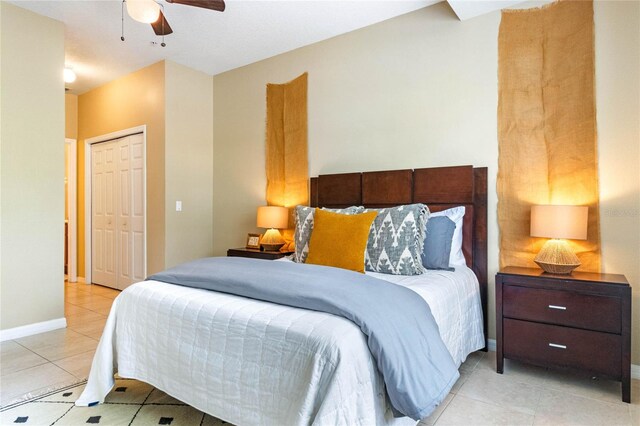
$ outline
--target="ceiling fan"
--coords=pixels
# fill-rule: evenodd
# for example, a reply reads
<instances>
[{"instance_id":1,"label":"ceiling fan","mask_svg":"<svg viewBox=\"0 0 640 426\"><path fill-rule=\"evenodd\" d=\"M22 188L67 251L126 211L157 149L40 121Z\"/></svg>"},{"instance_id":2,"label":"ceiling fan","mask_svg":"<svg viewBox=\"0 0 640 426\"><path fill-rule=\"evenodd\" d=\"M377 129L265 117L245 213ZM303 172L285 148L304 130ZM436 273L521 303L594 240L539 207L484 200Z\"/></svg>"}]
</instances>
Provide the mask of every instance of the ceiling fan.
<instances>
[{"instance_id":1,"label":"ceiling fan","mask_svg":"<svg viewBox=\"0 0 640 426\"><path fill-rule=\"evenodd\" d=\"M126 3L128 13L131 18L142 23L150 23L156 35L161 36L169 35L173 32L162 10L162 5L154 0L123 0L123 3ZM224 0L164 0L168 3L179 4L187 6L191 6L213 10L222 12L226 9ZM120 38L124 41L124 37Z\"/></svg>"}]
</instances>

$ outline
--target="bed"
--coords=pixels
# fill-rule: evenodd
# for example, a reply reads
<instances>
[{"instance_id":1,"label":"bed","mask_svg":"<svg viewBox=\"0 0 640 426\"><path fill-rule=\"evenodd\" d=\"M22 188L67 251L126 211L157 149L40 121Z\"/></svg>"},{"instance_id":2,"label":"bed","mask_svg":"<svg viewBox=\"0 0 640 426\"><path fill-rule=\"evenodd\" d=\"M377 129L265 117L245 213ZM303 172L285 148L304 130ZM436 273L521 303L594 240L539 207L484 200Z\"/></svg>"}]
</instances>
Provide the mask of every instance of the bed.
<instances>
[{"instance_id":1,"label":"bed","mask_svg":"<svg viewBox=\"0 0 640 426\"><path fill-rule=\"evenodd\" d=\"M221 293L146 280L130 287L115 300L94 359L87 389L76 404L87 405L107 394L113 384L113 373L146 382L203 411L233 424L416 424L407 417L394 418L388 402L384 383L368 348L365 336L354 323L338 316ZM463 250L468 267L456 268L456 272L434 271L418 276L405 277L371 273L374 277L385 279L413 290L430 304L442 338L457 366L472 352L486 347L486 168L461 167L323 175L310 181L312 206L340 207L354 205L376 207L423 202L433 211L463 204L467 210L464 221Z\"/></svg>"}]
</instances>

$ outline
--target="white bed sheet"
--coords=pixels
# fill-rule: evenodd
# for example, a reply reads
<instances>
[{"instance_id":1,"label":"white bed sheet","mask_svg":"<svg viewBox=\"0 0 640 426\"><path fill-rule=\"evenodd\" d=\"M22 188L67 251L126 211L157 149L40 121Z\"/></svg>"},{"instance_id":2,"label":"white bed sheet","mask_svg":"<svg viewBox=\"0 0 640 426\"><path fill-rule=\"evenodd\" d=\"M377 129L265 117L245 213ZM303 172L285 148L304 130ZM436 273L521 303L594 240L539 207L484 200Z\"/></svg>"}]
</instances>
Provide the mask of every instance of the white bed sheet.
<instances>
[{"instance_id":1,"label":"white bed sheet","mask_svg":"<svg viewBox=\"0 0 640 426\"><path fill-rule=\"evenodd\" d=\"M366 271L367 275L386 280L409 288L419 294L429 305L435 320L439 327L440 334L457 367L466 360L467 355L484 347L483 316L478 282L477 278L471 269L465 266L455 265L455 272L431 270L427 270L424 274L411 276L389 275Z\"/></svg>"},{"instance_id":2,"label":"white bed sheet","mask_svg":"<svg viewBox=\"0 0 640 426\"><path fill-rule=\"evenodd\" d=\"M393 419L387 400L382 378L368 349L365 337L357 326L346 319L329 314L269 303L236 296L146 280L131 286L117 297L113 305L94 359L87 386L76 404L83 405L103 400L112 387L114 370L123 377L134 378L151 384L194 407L237 425L298 425L306 424L329 425L416 424L408 418ZM373 275L413 289L429 302L444 341L458 366L471 351L484 347L479 291L475 274L463 267L454 272L431 271L418 277L402 277L377 274Z\"/></svg>"}]
</instances>

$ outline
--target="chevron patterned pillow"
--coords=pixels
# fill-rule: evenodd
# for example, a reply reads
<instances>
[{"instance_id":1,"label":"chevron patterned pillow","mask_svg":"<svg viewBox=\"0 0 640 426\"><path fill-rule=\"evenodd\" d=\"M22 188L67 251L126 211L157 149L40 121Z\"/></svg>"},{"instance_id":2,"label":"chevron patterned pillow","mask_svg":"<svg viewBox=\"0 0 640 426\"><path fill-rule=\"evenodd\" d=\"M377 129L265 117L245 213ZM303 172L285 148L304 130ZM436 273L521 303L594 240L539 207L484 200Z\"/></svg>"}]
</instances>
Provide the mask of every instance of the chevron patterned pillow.
<instances>
[{"instance_id":1,"label":"chevron patterned pillow","mask_svg":"<svg viewBox=\"0 0 640 426\"><path fill-rule=\"evenodd\" d=\"M377 211L378 215L371 226L365 257L365 268L369 271L397 275L417 275L426 272L421 260L426 230L426 224L430 214L427 206L423 204L413 204L381 209L365 209L364 212Z\"/></svg>"}]
</instances>

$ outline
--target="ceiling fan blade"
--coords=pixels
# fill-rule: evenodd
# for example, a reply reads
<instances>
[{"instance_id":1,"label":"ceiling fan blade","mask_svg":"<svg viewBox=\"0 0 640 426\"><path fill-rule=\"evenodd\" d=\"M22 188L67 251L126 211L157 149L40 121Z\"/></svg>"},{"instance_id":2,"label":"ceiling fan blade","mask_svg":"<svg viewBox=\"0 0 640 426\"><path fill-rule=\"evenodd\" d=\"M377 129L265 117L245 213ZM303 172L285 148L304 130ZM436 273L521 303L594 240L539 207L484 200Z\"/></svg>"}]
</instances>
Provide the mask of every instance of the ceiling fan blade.
<instances>
[{"instance_id":1,"label":"ceiling fan blade","mask_svg":"<svg viewBox=\"0 0 640 426\"><path fill-rule=\"evenodd\" d=\"M192 6L214 10L222 12L225 10L225 4L224 0L165 0L169 3L172 3L185 5Z\"/></svg>"},{"instance_id":2,"label":"ceiling fan blade","mask_svg":"<svg viewBox=\"0 0 640 426\"><path fill-rule=\"evenodd\" d=\"M173 32L164 14L160 10L160 15L157 21L150 23L156 35L160 36L167 35L171 34Z\"/></svg>"}]
</instances>

